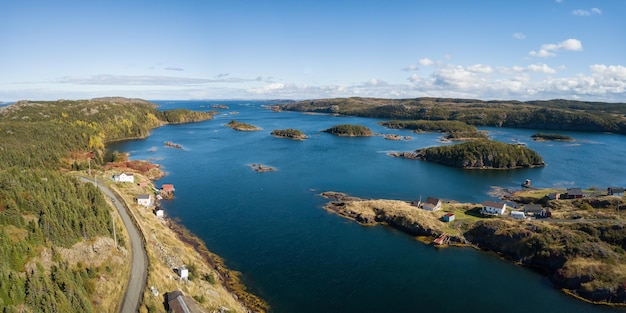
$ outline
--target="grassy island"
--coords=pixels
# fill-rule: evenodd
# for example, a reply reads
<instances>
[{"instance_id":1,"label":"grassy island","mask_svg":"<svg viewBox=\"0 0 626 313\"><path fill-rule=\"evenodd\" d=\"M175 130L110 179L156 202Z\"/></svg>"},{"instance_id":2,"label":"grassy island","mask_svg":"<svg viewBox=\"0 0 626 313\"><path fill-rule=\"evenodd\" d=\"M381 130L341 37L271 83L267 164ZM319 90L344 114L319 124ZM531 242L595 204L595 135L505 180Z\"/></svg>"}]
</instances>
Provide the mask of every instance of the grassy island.
<instances>
[{"instance_id":1,"label":"grassy island","mask_svg":"<svg viewBox=\"0 0 626 313\"><path fill-rule=\"evenodd\" d=\"M331 133L331 134L339 136L358 137L369 136L373 136L373 132L368 128L362 125L342 124L323 130L323 132Z\"/></svg>"},{"instance_id":2,"label":"grassy island","mask_svg":"<svg viewBox=\"0 0 626 313\"><path fill-rule=\"evenodd\" d=\"M428 161L450 166L468 169L509 169L535 167L543 166L545 165L541 157L534 151L525 147L500 142L491 140L477 140L454 145L437 147L432 147L409 152L391 153L392 156Z\"/></svg>"},{"instance_id":3,"label":"grassy island","mask_svg":"<svg viewBox=\"0 0 626 313\"><path fill-rule=\"evenodd\" d=\"M235 120L231 120L226 126L227 126L235 130L242 131L258 131L262 129L258 127L250 124L244 123L239 122Z\"/></svg>"},{"instance_id":4,"label":"grassy island","mask_svg":"<svg viewBox=\"0 0 626 313\"><path fill-rule=\"evenodd\" d=\"M486 134L477 130L476 127L472 126L460 121L442 120L438 121L424 120L390 120L392 121L380 122L379 124L388 128L395 129L408 129L417 132L440 132L446 134L446 139L451 140L460 140L483 139L487 138Z\"/></svg>"},{"instance_id":5,"label":"grassy island","mask_svg":"<svg viewBox=\"0 0 626 313\"><path fill-rule=\"evenodd\" d=\"M426 243L437 243L436 239L443 238L451 245L469 245L479 249L494 252L515 262L542 272L547 275L555 286L578 298L594 303L626 305L626 251L626 233L624 229L624 220L617 212L617 208L626 204L624 197L602 196L593 198L564 200L549 200L544 196L554 190L530 190L517 193L511 200L522 199L537 201L543 209L551 212L551 218L516 219L506 213L498 216L483 216L479 213L481 204L444 201L439 211L428 211L406 201L382 199L362 199L335 192L327 192L320 194L331 200L323 208L364 225L384 224L414 236ZM444 217L452 215L456 218L446 223ZM529 206L529 202L517 203L523 207ZM577 219L571 216L584 216Z\"/></svg>"},{"instance_id":6,"label":"grassy island","mask_svg":"<svg viewBox=\"0 0 626 313\"><path fill-rule=\"evenodd\" d=\"M271 132L271 135L281 138L290 138L296 140L301 140L309 138L301 131L296 129L288 128L290 129L279 130L275 130Z\"/></svg>"},{"instance_id":7,"label":"grassy island","mask_svg":"<svg viewBox=\"0 0 626 313\"><path fill-rule=\"evenodd\" d=\"M570 136L558 134L538 133L531 135L531 137L536 141L552 141L550 140L557 141L573 141L573 140Z\"/></svg>"}]
</instances>

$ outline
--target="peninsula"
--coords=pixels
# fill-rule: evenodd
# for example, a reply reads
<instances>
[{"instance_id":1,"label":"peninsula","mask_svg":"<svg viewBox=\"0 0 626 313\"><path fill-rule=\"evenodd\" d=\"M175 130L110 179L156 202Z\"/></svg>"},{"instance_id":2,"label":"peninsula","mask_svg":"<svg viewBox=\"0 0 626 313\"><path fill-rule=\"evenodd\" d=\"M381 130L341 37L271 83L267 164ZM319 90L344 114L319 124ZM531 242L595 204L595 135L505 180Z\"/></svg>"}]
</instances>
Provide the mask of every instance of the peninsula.
<instances>
[{"instance_id":1,"label":"peninsula","mask_svg":"<svg viewBox=\"0 0 626 313\"><path fill-rule=\"evenodd\" d=\"M521 212L483 215L481 211L490 204L460 203L438 199L429 200L432 205L397 200L379 199L363 199L336 192L325 192L320 195L331 200L323 208L367 226L382 224L395 228L414 236L426 243L448 243L452 245L469 245L479 249L490 251L527 267L540 270L548 276L554 285L571 295L590 302L616 305L626 305L626 289L623 284L626 279L626 253L624 247L626 236L623 230L625 221L617 212L617 208L626 204L623 196L601 196L578 199L567 199L551 200L548 196L554 189L520 191L514 194L509 200L518 202ZM533 219L525 217L524 210L529 215ZM547 219L540 216L552 216Z\"/></svg>"},{"instance_id":2,"label":"peninsula","mask_svg":"<svg viewBox=\"0 0 626 313\"><path fill-rule=\"evenodd\" d=\"M483 139L484 140L471 141L453 145L420 149L413 152L400 152L390 153L391 156L401 157L410 159L423 160L466 169L512 169L521 168L540 167L545 165L541 157L534 151L528 148L517 145L503 143L501 142Z\"/></svg>"},{"instance_id":3,"label":"peninsula","mask_svg":"<svg viewBox=\"0 0 626 313\"><path fill-rule=\"evenodd\" d=\"M149 259L148 284L159 286L158 280L170 275L171 269L163 270L161 250L181 258L177 265L185 265L191 273L189 288L183 288L187 295L207 310L216 310L223 306L239 312L250 310L262 312L267 308L262 300L246 292L235 274L227 271L216 257L196 257L208 253L199 240L192 244L192 237L167 234L168 229L182 229L170 221L161 221L149 210L138 208L136 192L140 182L161 175L155 167L146 162L129 162L117 151L107 151L105 146L108 142L149 136L151 130L164 124L194 122L213 118L213 114L182 109L159 111L157 105L140 99L116 98L98 98L89 100L22 101L0 108L1 153L0 190L0 267L0 304L6 311L118 312L126 290L119 286L126 286L131 274L129 237L111 200L92 184L79 182L75 175L82 175L92 179L98 177L98 181L117 191L120 198L135 216L136 222L146 227L156 227L146 234L147 228L141 227ZM155 291L143 285L137 309L143 311L164 311L162 294L179 288L169 283ZM121 172L138 179L137 183L114 183L110 176ZM212 290L210 298L191 287L200 285ZM150 196L149 183L140 191ZM118 164L112 168L106 164Z\"/></svg>"}]
</instances>

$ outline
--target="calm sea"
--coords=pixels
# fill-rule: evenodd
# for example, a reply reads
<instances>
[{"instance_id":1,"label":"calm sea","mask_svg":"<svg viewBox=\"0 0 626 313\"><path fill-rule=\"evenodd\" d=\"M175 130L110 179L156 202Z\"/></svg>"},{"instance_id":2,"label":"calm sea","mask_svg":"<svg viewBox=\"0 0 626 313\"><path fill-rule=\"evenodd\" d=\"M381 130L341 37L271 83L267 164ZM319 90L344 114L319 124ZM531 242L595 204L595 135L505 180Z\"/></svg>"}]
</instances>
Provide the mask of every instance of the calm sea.
<instances>
[{"instance_id":1,"label":"calm sea","mask_svg":"<svg viewBox=\"0 0 626 313\"><path fill-rule=\"evenodd\" d=\"M338 191L365 198L381 198L411 200L430 196L461 201L481 202L490 198L490 191L496 188L517 189L526 178L539 187L591 187L626 186L623 158L626 153L626 135L561 132L577 140L572 143L531 141L530 136L538 130L485 128L493 139L505 142L523 142L541 154L548 165L544 168L509 171L475 171L452 168L424 162L388 157L388 151L408 151L440 144L440 134L414 134L407 131L388 130L376 124L378 119L305 114L294 112L272 112L261 107L262 102L246 101L158 101L162 109L185 108L196 110L211 110L209 105L219 103L230 107L212 120L199 123L165 126L154 130L149 138L112 144L109 149L130 152L133 159L149 159L162 165L168 175L156 183L174 183L176 190L176 198L162 203L168 215L177 219L206 242L209 249L226 259L227 266L243 273L243 280L252 292L267 300L275 313L319 312L606 312L619 310L589 304L566 296L541 275L491 254L468 248L435 248L421 244L412 237L385 227L365 227L321 209L326 200L317 195L324 191ZM319 131L332 126L345 123L365 125L378 133L393 133L412 136L409 141L389 141L380 136L365 138L341 138ZM298 128L311 137L303 142L275 138L269 134L273 129ZM264 128L257 132L237 132L223 125L234 119ZM249 164L260 163L278 168L276 172L259 173L252 171ZM165 140L181 144L183 149L166 148Z\"/></svg>"}]
</instances>

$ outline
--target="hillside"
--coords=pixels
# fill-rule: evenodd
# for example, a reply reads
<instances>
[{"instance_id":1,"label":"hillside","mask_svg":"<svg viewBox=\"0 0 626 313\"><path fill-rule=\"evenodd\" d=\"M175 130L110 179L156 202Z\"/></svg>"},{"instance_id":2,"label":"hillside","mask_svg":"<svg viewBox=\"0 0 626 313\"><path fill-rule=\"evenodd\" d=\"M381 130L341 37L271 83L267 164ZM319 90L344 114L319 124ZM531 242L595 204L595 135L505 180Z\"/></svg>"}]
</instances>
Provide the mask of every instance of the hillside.
<instances>
[{"instance_id":1,"label":"hillside","mask_svg":"<svg viewBox=\"0 0 626 313\"><path fill-rule=\"evenodd\" d=\"M626 134L626 104L621 103L588 102L558 99L546 101L486 101L471 99L430 98L400 99L355 98L342 98L310 100L279 104L277 106L282 110L312 112L369 117L396 119L421 120L455 120L476 126L485 126L595 132L610 132L620 134Z\"/></svg>"},{"instance_id":2,"label":"hillside","mask_svg":"<svg viewBox=\"0 0 626 313\"><path fill-rule=\"evenodd\" d=\"M102 98L82 101L22 101L0 108L0 190L0 306L7 312L21 311L34 312L46 311L63 312L115 312L128 270L128 248L120 222L116 222L117 244L113 239L113 223L111 208L99 190L90 184L81 183L74 177L65 173L74 170L101 170L101 166L112 156L106 153L105 144L112 141L147 136L151 129L167 123L174 116L167 112L158 111L156 105L143 100L120 98ZM175 113L177 121L206 119L212 116L179 111Z\"/></svg>"},{"instance_id":3,"label":"hillside","mask_svg":"<svg viewBox=\"0 0 626 313\"><path fill-rule=\"evenodd\" d=\"M535 167L543 166L545 165L541 157L534 151L525 147L489 140L476 140L448 146L433 147L417 150L413 153L393 153L390 155L414 159L428 161L450 166L469 169L509 169Z\"/></svg>"}]
</instances>

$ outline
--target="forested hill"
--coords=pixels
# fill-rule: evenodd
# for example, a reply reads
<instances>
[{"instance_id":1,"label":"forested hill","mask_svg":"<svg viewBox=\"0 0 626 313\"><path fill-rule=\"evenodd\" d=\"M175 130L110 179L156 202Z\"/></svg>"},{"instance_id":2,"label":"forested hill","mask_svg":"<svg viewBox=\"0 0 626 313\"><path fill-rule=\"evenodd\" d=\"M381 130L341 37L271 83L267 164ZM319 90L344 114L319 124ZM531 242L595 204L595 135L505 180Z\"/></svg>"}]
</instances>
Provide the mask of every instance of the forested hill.
<instances>
[{"instance_id":1,"label":"forested hill","mask_svg":"<svg viewBox=\"0 0 626 313\"><path fill-rule=\"evenodd\" d=\"M143 100L120 98L103 98L77 101L22 101L0 108L0 307L5 312L89 312L98 311L96 295L101 281L98 277L110 275L110 266L97 266L69 259L60 251L81 242L92 242L98 238L113 238L110 208L101 193L91 184L79 183L77 179L65 173L69 170L87 169L88 161L95 170L106 161L105 144L110 141L147 136L151 129L167 123L211 118L211 113L200 113L183 110L160 112L156 105Z\"/></svg>"},{"instance_id":2,"label":"forested hill","mask_svg":"<svg viewBox=\"0 0 626 313\"><path fill-rule=\"evenodd\" d=\"M381 118L421 120L459 120L471 125L519 128L584 131L595 132L611 132L621 134L626 134L626 103L589 102L557 99L544 101L487 101L471 99L432 98L397 99L364 98L355 97L311 100L277 104L283 110L314 112Z\"/></svg>"}]
</instances>

